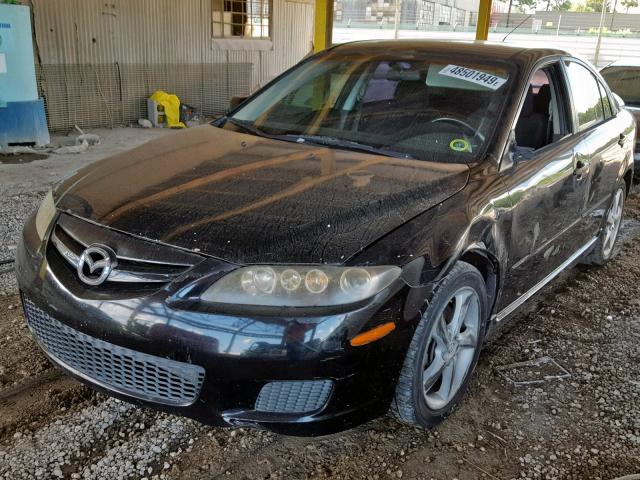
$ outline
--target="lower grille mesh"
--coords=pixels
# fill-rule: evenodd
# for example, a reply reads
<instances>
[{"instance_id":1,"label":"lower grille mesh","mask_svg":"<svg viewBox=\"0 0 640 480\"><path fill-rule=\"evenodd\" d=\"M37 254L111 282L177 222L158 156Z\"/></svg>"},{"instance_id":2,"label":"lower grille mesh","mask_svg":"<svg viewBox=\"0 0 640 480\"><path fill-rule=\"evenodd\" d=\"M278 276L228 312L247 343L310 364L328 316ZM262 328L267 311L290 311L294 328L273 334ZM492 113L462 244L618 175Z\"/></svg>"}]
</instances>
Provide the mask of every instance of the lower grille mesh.
<instances>
[{"instance_id":1,"label":"lower grille mesh","mask_svg":"<svg viewBox=\"0 0 640 480\"><path fill-rule=\"evenodd\" d=\"M154 356L117 346L81 333L57 321L35 305L31 300L23 298L26 319L35 338L49 355L72 369L107 388L141 399L169 405L189 405L197 399L204 379L204 369L198 366Z\"/></svg>"},{"instance_id":2,"label":"lower grille mesh","mask_svg":"<svg viewBox=\"0 0 640 480\"><path fill-rule=\"evenodd\" d=\"M281 413L306 413L316 411L323 407L330 395L333 384L331 380L318 380L314 381L280 381L267 383L261 390L256 401L255 410L260 412Z\"/></svg>"}]
</instances>

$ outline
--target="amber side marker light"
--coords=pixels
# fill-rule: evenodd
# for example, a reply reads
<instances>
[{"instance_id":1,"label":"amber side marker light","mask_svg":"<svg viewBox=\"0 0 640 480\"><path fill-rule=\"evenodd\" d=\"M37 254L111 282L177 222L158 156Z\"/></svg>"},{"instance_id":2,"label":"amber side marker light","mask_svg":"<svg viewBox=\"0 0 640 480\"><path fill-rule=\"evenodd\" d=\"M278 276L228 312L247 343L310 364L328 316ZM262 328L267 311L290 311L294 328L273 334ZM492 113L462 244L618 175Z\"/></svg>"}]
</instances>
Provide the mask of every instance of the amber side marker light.
<instances>
[{"instance_id":1,"label":"amber side marker light","mask_svg":"<svg viewBox=\"0 0 640 480\"><path fill-rule=\"evenodd\" d=\"M378 326L372 329L357 335L352 339L351 338L350 344L353 346L360 346L368 344L373 342L385 336L391 332L396 328L394 322L390 322Z\"/></svg>"}]
</instances>

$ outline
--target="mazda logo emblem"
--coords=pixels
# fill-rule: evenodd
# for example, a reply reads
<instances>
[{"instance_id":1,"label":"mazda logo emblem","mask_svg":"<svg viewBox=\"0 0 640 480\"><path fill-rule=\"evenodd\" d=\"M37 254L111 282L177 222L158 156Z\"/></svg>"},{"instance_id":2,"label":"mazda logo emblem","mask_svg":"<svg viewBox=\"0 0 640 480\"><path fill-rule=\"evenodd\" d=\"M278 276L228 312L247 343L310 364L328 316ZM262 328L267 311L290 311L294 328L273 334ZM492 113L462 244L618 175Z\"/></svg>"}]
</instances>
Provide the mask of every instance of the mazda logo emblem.
<instances>
[{"instance_id":1,"label":"mazda logo emblem","mask_svg":"<svg viewBox=\"0 0 640 480\"><path fill-rule=\"evenodd\" d=\"M102 245L94 244L86 248L79 257L77 268L77 273L80 280L86 284L93 286L100 285L108 278L116 263L116 256L112 249Z\"/></svg>"}]
</instances>

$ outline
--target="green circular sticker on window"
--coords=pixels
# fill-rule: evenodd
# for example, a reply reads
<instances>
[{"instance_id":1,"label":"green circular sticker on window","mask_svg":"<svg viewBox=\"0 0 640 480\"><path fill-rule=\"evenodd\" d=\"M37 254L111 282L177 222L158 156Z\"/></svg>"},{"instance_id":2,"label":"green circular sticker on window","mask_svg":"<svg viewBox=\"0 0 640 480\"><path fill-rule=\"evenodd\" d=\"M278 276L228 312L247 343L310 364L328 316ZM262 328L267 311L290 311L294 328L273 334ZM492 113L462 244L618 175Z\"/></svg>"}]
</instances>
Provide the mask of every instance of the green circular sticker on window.
<instances>
[{"instance_id":1,"label":"green circular sticker on window","mask_svg":"<svg viewBox=\"0 0 640 480\"><path fill-rule=\"evenodd\" d=\"M453 139L450 143L449 145L450 149L459 152L470 152L471 148L470 144L467 140L463 139Z\"/></svg>"}]
</instances>

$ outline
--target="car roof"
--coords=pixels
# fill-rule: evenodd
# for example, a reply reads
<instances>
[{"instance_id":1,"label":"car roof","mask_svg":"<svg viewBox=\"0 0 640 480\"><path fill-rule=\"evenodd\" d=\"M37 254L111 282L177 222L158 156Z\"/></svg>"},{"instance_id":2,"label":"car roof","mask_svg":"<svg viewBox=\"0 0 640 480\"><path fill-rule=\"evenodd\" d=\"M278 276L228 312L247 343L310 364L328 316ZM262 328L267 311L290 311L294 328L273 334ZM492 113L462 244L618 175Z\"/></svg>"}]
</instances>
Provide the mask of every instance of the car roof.
<instances>
[{"instance_id":1,"label":"car roof","mask_svg":"<svg viewBox=\"0 0 640 480\"><path fill-rule=\"evenodd\" d=\"M508 45L503 43L484 41L445 40L403 39L401 40L376 40L356 41L334 46L332 50L346 53L350 52L357 53L374 53L381 51L392 53L400 53L411 50L430 50L438 52L453 54L466 54L476 58L504 60L510 59L515 60L519 59L529 62L555 55L573 56L564 50L543 48L528 48L518 45Z\"/></svg>"},{"instance_id":2,"label":"car roof","mask_svg":"<svg viewBox=\"0 0 640 480\"><path fill-rule=\"evenodd\" d=\"M603 70L610 67L623 67L640 68L640 60L632 59L622 59L613 62L610 64L604 67Z\"/></svg>"}]
</instances>

